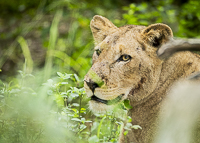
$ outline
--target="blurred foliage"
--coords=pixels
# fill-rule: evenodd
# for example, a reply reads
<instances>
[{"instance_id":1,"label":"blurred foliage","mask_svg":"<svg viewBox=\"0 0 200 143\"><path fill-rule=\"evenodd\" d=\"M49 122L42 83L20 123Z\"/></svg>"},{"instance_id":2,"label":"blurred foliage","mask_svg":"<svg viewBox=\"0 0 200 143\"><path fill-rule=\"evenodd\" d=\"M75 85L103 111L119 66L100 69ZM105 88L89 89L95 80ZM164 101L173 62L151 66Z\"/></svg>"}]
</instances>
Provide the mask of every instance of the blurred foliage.
<instances>
[{"instance_id":1,"label":"blurred foliage","mask_svg":"<svg viewBox=\"0 0 200 143\"><path fill-rule=\"evenodd\" d=\"M66 142L74 143L78 142L80 143L87 142L91 143L100 142L117 142L123 123L121 119L115 117L113 112L107 113L107 115L98 115L95 117L91 115L86 105L89 99L85 99L85 92L82 86L81 82L76 74L70 74L57 72L57 76L53 79L48 79L43 85L40 76L34 76L30 74L27 74L23 71L19 71L19 78L13 79L13 81L7 84L2 82L0 84L0 143L21 142L53 143L57 142L62 143ZM128 124L124 127L127 133L132 128L138 129L140 126L134 126L130 123L132 118L128 117L127 120Z\"/></svg>"},{"instance_id":2,"label":"blurred foliage","mask_svg":"<svg viewBox=\"0 0 200 143\"><path fill-rule=\"evenodd\" d=\"M83 88L83 78L92 64L91 58L93 51L93 40L89 25L92 18L96 14L101 15L106 17L118 26L122 26L126 24L143 25L147 25L160 22L168 24L174 32L174 36L179 37L199 37L200 29L200 11L198 10L200 3L195 0L157 0L153 1L143 0L127 0L123 1L119 0L39 0L32 1L28 0L0 0L0 7L0 80L0 142L66 142L66 140L72 142L87 142L91 143L98 142L117 142L118 137L123 124L121 120L113 116L113 114L93 116L87 108L87 103L89 99L85 99L85 92ZM131 124L131 118L128 116L124 134L126 135L131 128L140 129L139 126ZM128 109L130 109L129 103L126 99L123 104ZM18 74L18 70L21 70Z\"/></svg>"},{"instance_id":3,"label":"blurred foliage","mask_svg":"<svg viewBox=\"0 0 200 143\"><path fill-rule=\"evenodd\" d=\"M47 79L53 75L58 71L70 73L75 73L82 78L85 75L91 64L91 58L93 51L93 41L89 26L90 21L95 14L101 15L106 17L112 21L118 26L121 26L125 24L146 25L158 22L166 23L173 29L175 37L199 37L200 28L199 24L200 18L200 13L198 9L200 5L198 1L194 0L181 0L177 1L169 0L158 0L150 2L145 0L139 1L135 0L135 3L131 3L132 1L96 0L97 1L85 0L57 0L27 1L23 0L17 1L13 0L9 1L2 0L0 3L1 12L0 23L0 32L1 52L0 67L2 71L0 74L1 79L9 81L9 78L17 73L16 71L22 69L24 60L28 58L24 54L24 46L29 48L33 65L33 69L38 67L40 68L45 66L45 75L44 79ZM19 38L24 39L25 42L20 41ZM27 61L31 66L31 61ZM25 45L21 43L26 43L26 46Z\"/></svg>"},{"instance_id":4,"label":"blurred foliage","mask_svg":"<svg viewBox=\"0 0 200 143\"><path fill-rule=\"evenodd\" d=\"M190 0L189 2L182 5L181 6L173 4L173 0L168 0L164 1L154 1L151 3L147 3L133 4L135 3L130 4L130 6L123 7L123 8L126 12L123 16L123 20L121 21L116 21L120 23L123 21L123 23L139 25L149 25L153 23L164 23L169 25L172 29L174 33L174 36L179 37L191 38L191 37L195 38L200 37L199 35L200 31L200 24L199 26L200 18L200 12L198 9L200 5L198 1L194 0Z\"/></svg>"},{"instance_id":5,"label":"blurred foliage","mask_svg":"<svg viewBox=\"0 0 200 143\"><path fill-rule=\"evenodd\" d=\"M82 0L69 0L49 1L43 0L39 2L35 1L35 7L30 7L33 5L27 1L15 1L11 2L5 1L1 1L2 11L0 21L0 36L1 48L0 57L1 55L0 64L2 68L1 78L5 80L22 68L24 60L24 56L17 39L21 37L25 39L30 50L31 55L34 62L34 67L43 67L45 63L46 71L50 71L47 68L53 66L56 71L66 71L69 73L76 73L82 77L84 76L91 63L91 56L93 52L92 48L93 44L92 36L89 27L90 21L95 14L105 15L109 12L108 18L115 17L115 18L119 17L119 10L120 1L113 5L113 1L108 1L104 0L104 4L100 0L93 2ZM19 8L13 9L14 13L8 10L14 6ZM23 10L19 9L23 6ZM58 13L60 18L58 21ZM10 14L10 17L5 16Z\"/></svg>"},{"instance_id":6,"label":"blurred foliage","mask_svg":"<svg viewBox=\"0 0 200 143\"><path fill-rule=\"evenodd\" d=\"M69 131L69 125L70 123L68 117L64 111L60 112L57 112L58 108L54 103L56 101L60 101L55 97L49 95L48 91L50 90L48 86L49 82L45 84L41 85L36 85L34 81L39 79L30 74L26 74L22 71L19 71L20 75L20 79L13 79L13 81L7 84L5 83L1 83L0 90L0 143L23 142L39 142L43 143L50 142L59 142L64 143L67 139L71 142L82 142L77 138L73 138L73 134Z\"/></svg>"}]
</instances>

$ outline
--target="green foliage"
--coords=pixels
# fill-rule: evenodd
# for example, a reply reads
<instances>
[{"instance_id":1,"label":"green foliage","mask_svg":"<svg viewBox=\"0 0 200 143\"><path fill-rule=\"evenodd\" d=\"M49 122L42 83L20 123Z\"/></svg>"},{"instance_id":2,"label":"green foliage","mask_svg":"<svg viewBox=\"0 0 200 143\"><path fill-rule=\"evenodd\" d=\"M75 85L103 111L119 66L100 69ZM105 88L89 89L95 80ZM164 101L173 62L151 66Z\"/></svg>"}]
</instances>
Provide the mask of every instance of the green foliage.
<instances>
[{"instance_id":1,"label":"green foliage","mask_svg":"<svg viewBox=\"0 0 200 143\"><path fill-rule=\"evenodd\" d=\"M45 94L47 87L45 86L36 87L37 91L30 87L27 81L29 78L29 82L35 78L34 76L25 74L24 72L20 71L21 77L20 79L9 83L10 84L1 83L0 90L0 123L0 142L4 143L11 142L58 142L56 141L62 142L66 142L66 139L73 135L67 130L66 123L68 121L65 116L60 113L56 112L56 108L52 107L53 103L53 100ZM74 143L76 139L71 138Z\"/></svg>"},{"instance_id":2,"label":"green foliage","mask_svg":"<svg viewBox=\"0 0 200 143\"><path fill-rule=\"evenodd\" d=\"M130 104L130 100L126 100L128 99L124 100L124 107L127 109L132 109L133 108Z\"/></svg>"},{"instance_id":3,"label":"green foliage","mask_svg":"<svg viewBox=\"0 0 200 143\"><path fill-rule=\"evenodd\" d=\"M112 5L111 1L106 2L106 4L101 5L102 1L98 0L94 2L90 2L90 0L85 0L81 1L77 0L69 0L49 1L43 0L39 3L35 0L35 8L30 8L28 2L24 1L16 2L12 0L14 2L1 1L0 3L5 6L4 9L9 8L11 4L15 5L15 14L8 17L10 18L4 18L0 19L0 40L4 40L0 55L1 57L0 62L0 66L3 71L0 75L3 80L6 80L18 70L22 68L24 62L25 56L22 50L24 45L18 44L18 40L21 36L25 40L30 50L31 55L30 59L33 59L33 68L43 67L45 63L45 77L44 81L54 75L58 71L70 73L75 73L82 78L85 75L91 64L91 58L93 51L93 40L89 25L92 18L95 14L106 15L108 18L120 16L117 10L118 5ZM2 66L11 61L17 66L10 66L8 69ZM18 12L18 7L22 7L25 9ZM12 26L12 30L8 28Z\"/></svg>"},{"instance_id":4,"label":"green foliage","mask_svg":"<svg viewBox=\"0 0 200 143\"><path fill-rule=\"evenodd\" d=\"M98 115L95 117L91 115L86 106L89 99L85 99L85 93L82 82L76 74L70 74L58 72L56 77L38 85L39 84L34 82L37 81L42 77L36 77L31 74L27 74L23 71L19 71L20 77L7 84L0 82L0 87L0 142L65 142L89 142L93 143L98 142L117 142L119 137L120 131L123 126L123 121L114 116L114 111L105 115ZM125 128L128 132L133 127L130 122ZM129 116L127 121L131 122L131 118ZM130 106L127 101L126 106Z\"/></svg>"},{"instance_id":5,"label":"green foliage","mask_svg":"<svg viewBox=\"0 0 200 143\"><path fill-rule=\"evenodd\" d=\"M27 65L26 70L27 68L27 73L31 73L33 69L33 61L31 57L30 51L28 47L28 45L24 38L23 37L19 37L18 40L18 41L21 46L23 53L23 54L25 58L25 62L28 63L24 65Z\"/></svg>"},{"instance_id":6,"label":"green foliage","mask_svg":"<svg viewBox=\"0 0 200 143\"><path fill-rule=\"evenodd\" d=\"M172 29L174 33L175 36L180 37L197 37L199 36L200 28L199 24L198 24L200 20L200 14L198 9L200 5L198 1L194 0L190 0L189 2L179 6L174 5L172 0L162 0L160 1L155 1L155 2L135 4L133 3L123 8L126 12L123 16L123 20L121 21L117 21L118 24L125 24L123 23L138 25L149 25L153 23L165 23L169 25Z\"/></svg>"},{"instance_id":7,"label":"green foliage","mask_svg":"<svg viewBox=\"0 0 200 143\"><path fill-rule=\"evenodd\" d=\"M138 5L134 4L132 4L128 7L124 7L124 11L125 9L127 12L127 14L124 14L123 17L129 24L133 23L136 25L148 25L152 23L159 23L163 22L165 23L169 23L173 22L173 21L175 17L175 10L172 9L175 7L169 6L169 4L167 0L166 3L162 5L160 4L157 5L157 6L147 3L142 3Z\"/></svg>"},{"instance_id":8,"label":"green foliage","mask_svg":"<svg viewBox=\"0 0 200 143\"><path fill-rule=\"evenodd\" d=\"M130 3L129 6L126 2L110 0L98 0L94 1L88 0L60 0L56 1L52 0L30 1L21 0L19 1L13 0L9 1L3 0L0 3L2 19L0 17L0 39L1 43L0 62L0 92L0 142L4 143L11 142L71 142L87 142L91 143L102 142L117 142L121 128L125 129L124 135L127 135L128 131L132 129L141 129L140 126L131 124L132 119L128 116L126 120L127 124L125 126L123 120L116 117L114 111L105 115L98 115L94 116L89 110L87 106L88 102L83 87L83 78L92 64L91 59L93 51L93 45L92 34L89 27L90 21L94 15L98 14L106 17L119 27L126 24L147 25L160 22L168 24L174 32L174 35L180 37L199 37L200 29L199 23L200 19L199 2L194 0L190 0L180 6L176 5L173 0L165 0L137 3ZM126 100L118 106L124 109L122 114L126 116L127 110L132 108L128 100ZM91 71L90 75L94 78L99 78ZM9 62L13 63L16 66L8 65ZM18 69L24 69L16 74ZM44 67L44 69L38 69L38 67ZM100 78L95 80L100 81Z\"/></svg>"},{"instance_id":9,"label":"green foliage","mask_svg":"<svg viewBox=\"0 0 200 143\"><path fill-rule=\"evenodd\" d=\"M199 9L200 5L199 1L194 0L190 0L189 3L183 5L180 10L178 16L179 26L179 30L177 36L192 37L200 38L199 34L200 32L200 24L199 26L200 18L200 13Z\"/></svg>"}]
</instances>

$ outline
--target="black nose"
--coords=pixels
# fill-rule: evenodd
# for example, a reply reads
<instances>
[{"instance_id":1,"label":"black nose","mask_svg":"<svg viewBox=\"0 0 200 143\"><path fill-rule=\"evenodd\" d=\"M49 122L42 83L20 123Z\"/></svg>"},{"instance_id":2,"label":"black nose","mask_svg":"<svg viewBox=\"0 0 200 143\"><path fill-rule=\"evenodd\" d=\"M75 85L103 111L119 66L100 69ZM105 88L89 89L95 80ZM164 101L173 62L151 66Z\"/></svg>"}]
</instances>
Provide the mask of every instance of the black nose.
<instances>
[{"instance_id":1,"label":"black nose","mask_svg":"<svg viewBox=\"0 0 200 143\"><path fill-rule=\"evenodd\" d=\"M100 86L96 83L92 81L87 82L89 81L85 81L88 86L92 91L94 93L95 88L99 87Z\"/></svg>"}]
</instances>

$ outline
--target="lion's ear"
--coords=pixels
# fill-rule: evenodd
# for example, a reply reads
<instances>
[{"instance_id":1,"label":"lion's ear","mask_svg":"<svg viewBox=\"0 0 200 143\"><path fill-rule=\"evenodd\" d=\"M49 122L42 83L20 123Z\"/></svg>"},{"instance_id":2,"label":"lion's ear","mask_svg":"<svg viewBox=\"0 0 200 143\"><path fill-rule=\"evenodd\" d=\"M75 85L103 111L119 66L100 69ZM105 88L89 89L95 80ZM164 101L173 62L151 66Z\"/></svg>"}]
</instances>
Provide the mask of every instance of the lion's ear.
<instances>
[{"instance_id":1,"label":"lion's ear","mask_svg":"<svg viewBox=\"0 0 200 143\"><path fill-rule=\"evenodd\" d=\"M172 31L170 27L164 24L158 23L159 24L154 24L150 25L142 31L142 36L144 41L152 46L158 48L165 43L170 39L174 36L173 35Z\"/></svg>"},{"instance_id":2,"label":"lion's ear","mask_svg":"<svg viewBox=\"0 0 200 143\"><path fill-rule=\"evenodd\" d=\"M95 15L91 21L90 23L90 27L93 34L94 40L96 45L103 41L108 35L114 33L117 29L117 27L111 22L106 18L98 15Z\"/></svg>"}]
</instances>

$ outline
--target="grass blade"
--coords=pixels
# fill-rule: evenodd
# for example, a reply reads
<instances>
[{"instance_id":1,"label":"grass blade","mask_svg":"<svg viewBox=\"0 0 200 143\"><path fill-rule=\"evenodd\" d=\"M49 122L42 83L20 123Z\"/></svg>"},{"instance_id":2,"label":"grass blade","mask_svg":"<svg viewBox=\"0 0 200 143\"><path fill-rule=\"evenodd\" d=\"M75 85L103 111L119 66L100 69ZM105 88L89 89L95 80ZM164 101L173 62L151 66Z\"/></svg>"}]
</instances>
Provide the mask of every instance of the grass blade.
<instances>
[{"instance_id":1,"label":"grass blade","mask_svg":"<svg viewBox=\"0 0 200 143\"><path fill-rule=\"evenodd\" d=\"M45 71L44 69L45 74L43 75L45 75L44 79L45 81L50 78L51 74L51 72L53 61L53 51L55 48L56 41L58 36L58 25L62 16L63 11L60 8L56 13L53 20L50 30L50 35L49 44L46 57L45 64Z\"/></svg>"},{"instance_id":2,"label":"grass blade","mask_svg":"<svg viewBox=\"0 0 200 143\"><path fill-rule=\"evenodd\" d=\"M24 72L29 73L31 73L33 69L33 62L30 52L28 45L25 39L21 36L17 39L19 40L17 40L21 47L23 52L23 54L25 58L25 62L26 70L25 68L26 71Z\"/></svg>"}]
</instances>

